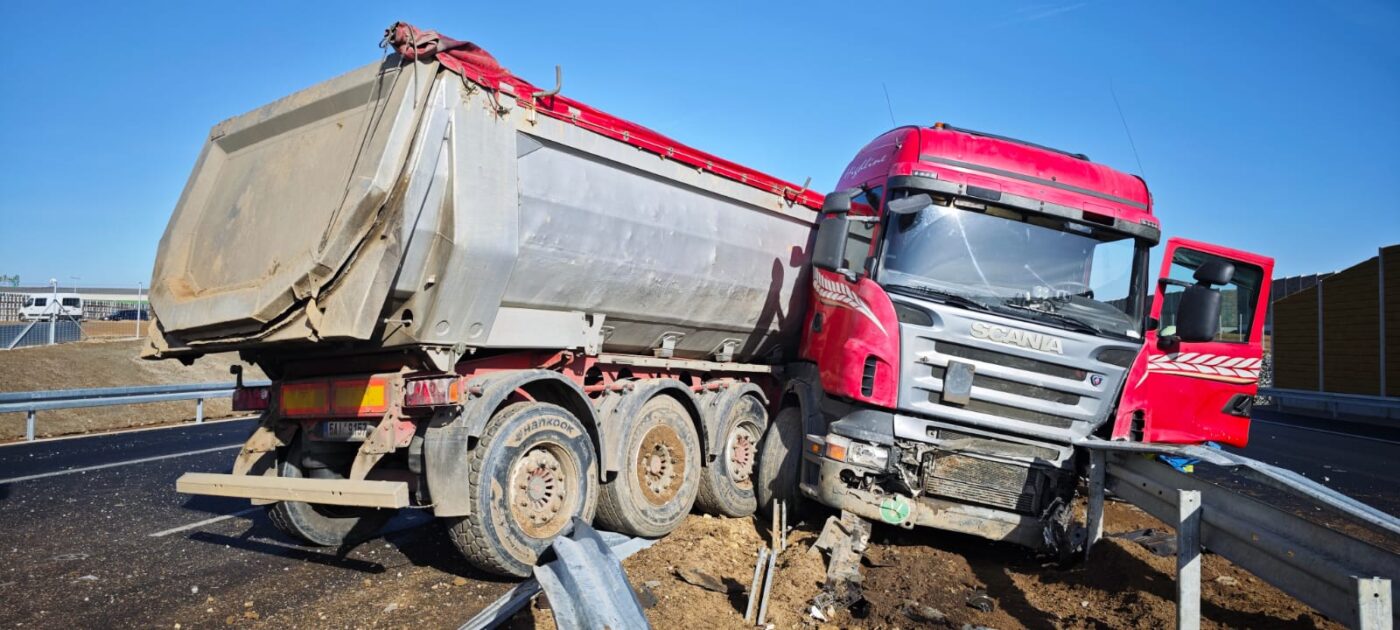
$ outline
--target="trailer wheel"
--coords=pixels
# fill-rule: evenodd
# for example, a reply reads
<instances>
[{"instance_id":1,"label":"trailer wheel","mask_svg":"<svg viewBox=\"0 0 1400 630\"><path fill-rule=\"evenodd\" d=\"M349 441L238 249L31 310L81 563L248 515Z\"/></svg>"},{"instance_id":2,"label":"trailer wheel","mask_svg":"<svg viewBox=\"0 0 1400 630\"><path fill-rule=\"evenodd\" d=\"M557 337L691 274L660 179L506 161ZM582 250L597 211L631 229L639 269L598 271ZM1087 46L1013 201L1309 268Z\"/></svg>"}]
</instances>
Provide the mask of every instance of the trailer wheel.
<instances>
[{"instance_id":1,"label":"trailer wheel","mask_svg":"<svg viewBox=\"0 0 1400 630\"><path fill-rule=\"evenodd\" d=\"M700 486L701 464L699 437L690 415L677 399L660 393L646 401L633 418L625 420L621 446L624 458L619 475L601 488L596 520L605 528L632 535L653 538L664 536L676 528L693 507Z\"/></svg>"},{"instance_id":2,"label":"trailer wheel","mask_svg":"<svg viewBox=\"0 0 1400 630\"><path fill-rule=\"evenodd\" d=\"M801 408L793 406L782 409L770 425L761 445L756 474L757 496L759 507L768 511L773 501L780 500L788 504L789 515L797 515L802 507L802 497L799 487L799 474L802 457L803 430Z\"/></svg>"},{"instance_id":3,"label":"trailer wheel","mask_svg":"<svg viewBox=\"0 0 1400 630\"><path fill-rule=\"evenodd\" d=\"M365 540L375 535L394 514L397 510L314 504L303 502L282 501L267 506L265 510L272 524L285 534L317 546L338 546ZM280 476L290 478L306 478L345 479L345 472L326 468L305 469L302 465L302 435L299 431L289 446L279 452L278 471Z\"/></svg>"},{"instance_id":4,"label":"trailer wheel","mask_svg":"<svg viewBox=\"0 0 1400 630\"><path fill-rule=\"evenodd\" d=\"M471 515L446 519L451 540L470 563L488 572L515 577L529 577L537 559L556 536L567 533L574 516L591 523L597 503L597 463L591 438L582 422L561 406L536 402L515 403L496 413L488 422L482 436L468 454L468 488L473 501Z\"/></svg>"},{"instance_id":5,"label":"trailer wheel","mask_svg":"<svg viewBox=\"0 0 1400 630\"><path fill-rule=\"evenodd\" d=\"M754 489L754 475L760 441L767 423L767 414L761 401L755 397L746 395L740 397L729 409L720 428L720 448L714 461L703 470L697 503L705 512L732 517L741 517L753 514L757 506Z\"/></svg>"}]
</instances>

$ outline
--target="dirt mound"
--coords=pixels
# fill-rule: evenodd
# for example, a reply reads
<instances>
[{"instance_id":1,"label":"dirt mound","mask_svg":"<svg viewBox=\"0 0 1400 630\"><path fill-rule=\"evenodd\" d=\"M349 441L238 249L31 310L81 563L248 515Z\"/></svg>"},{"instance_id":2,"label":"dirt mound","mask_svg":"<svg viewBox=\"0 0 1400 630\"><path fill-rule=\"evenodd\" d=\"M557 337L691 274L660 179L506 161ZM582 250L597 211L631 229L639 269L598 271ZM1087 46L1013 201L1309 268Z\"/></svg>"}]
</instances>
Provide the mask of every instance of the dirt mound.
<instances>
[{"instance_id":1,"label":"dirt mound","mask_svg":"<svg viewBox=\"0 0 1400 630\"><path fill-rule=\"evenodd\" d=\"M775 628L888 628L981 626L995 628L1161 628L1175 625L1175 558L1156 556L1137 544L1110 536L1097 546L1089 563L1062 570L1018 547L935 530L908 531L876 524L863 571L867 606L859 617L844 611L824 624L806 614L811 598L819 592L825 575L825 558L809 551L823 517L812 517L793 534L789 548L780 557L767 621ZM753 520L692 516L673 534L623 562L634 589L649 588L659 602L645 613L655 628L749 628L742 619L758 547L767 544L765 529ZM1218 556L1206 554L1203 566L1203 627L1335 628L1341 627ZM1106 533L1110 535L1150 527L1166 529L1165 525L1129 505L1111 502L1106 509ZM713 592L683 581L676 573L680 568L702 570L728 586L729 593ZM554 628L549 611L532 606L514 619L515 628ZM984 591L994 604L989 612L968 606L969 595ZM931 610L943 616L940 623L914 618Z\"/></svg>"},{"instance_id":2,"label":"dirt mound","mask_svg":"<svg viewBox=\"0 0 1400 630\"><path fill-rule=\"evenodd\" d=\"M173 360L149 361L138 358L141 340L92 341L0 351L0 391L25 391L232 381L228 368L237 361L236 354L207 355L188 368ZM193 400L141 405L41 411L37 414L37 436L45 437L187 421L193 419L195 407ZM0 441L24 438L24 414L2 414L0 418ZM214 399L205 402L205 416L211 418L230 415L228 399ZM247 379L264 379L256 367L245 366Z\"/></svg>"}]
</instances>

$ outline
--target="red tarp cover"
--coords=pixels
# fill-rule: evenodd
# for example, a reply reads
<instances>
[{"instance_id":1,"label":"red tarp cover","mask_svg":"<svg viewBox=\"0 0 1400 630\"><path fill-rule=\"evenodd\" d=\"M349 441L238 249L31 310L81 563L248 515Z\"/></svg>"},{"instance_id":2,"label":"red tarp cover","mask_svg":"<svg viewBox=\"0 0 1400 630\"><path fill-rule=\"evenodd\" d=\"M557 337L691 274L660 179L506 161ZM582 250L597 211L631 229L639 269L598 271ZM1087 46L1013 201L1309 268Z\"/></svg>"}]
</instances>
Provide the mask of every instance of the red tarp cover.
<instances>
[{"instance_id":1,"label":"red tarp cover","mask_svg":"<svg viewBox=\"0 0 1400 630\"><path fill-rule=\"evenodd\" d=\"M404 58L412 60L436 60L451 71L493 90L500 90L502 84L508 85L520 103L528 108L532 103L539 113L577 125L586 129L727 178L783 196L786 200L819 210L823 196L788 182L688 146L643 126L611 115L573 99L558 95L536 99L532 96L542 89L512 74L498 63L487 51L470 42L455 40L433 31L423 31L400 21L386 31L385 38Z\"/></svg>"}]
</instances>

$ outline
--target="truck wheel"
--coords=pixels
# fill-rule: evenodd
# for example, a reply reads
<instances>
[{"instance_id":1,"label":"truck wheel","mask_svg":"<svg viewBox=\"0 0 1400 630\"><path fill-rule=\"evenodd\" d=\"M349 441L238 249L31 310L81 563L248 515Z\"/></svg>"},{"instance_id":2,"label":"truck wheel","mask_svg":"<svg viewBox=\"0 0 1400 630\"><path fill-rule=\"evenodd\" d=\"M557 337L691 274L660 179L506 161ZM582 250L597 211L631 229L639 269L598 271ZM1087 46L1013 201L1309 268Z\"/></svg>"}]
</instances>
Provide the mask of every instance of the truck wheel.
<instances>
[{"instance_id":1,"label":"truck wheel","mask_svg":"<svg viewBox=\"0 0 1400 630\"><path fill-rule=\"evenodd\" d=\"M761 509L770 510L773 501L780 500L787 504L790 516L798 514L801 507L802 498L799 487L799 474L802 456L803 429L801 408L797 407L788 407L781 410L770 425L761 445L755 478L758 504Z\"/></svg>"},{"instance_id":2,"label":"truck wheel","mask_svg":"<svg viewBox=\"0 0 1400 630\"><path fill-rule=\"evenodd\" d=\"M375 535L394 514L397 510L315 504L300 502L281 501L267 506L265 510L272 524L285 534L317 546L337 546L362 541ZM322 468L305 469L302 464L302 434L298 432L291 444L279 453L278 476L291 478L346 479L345 471Z\"/></svg>"},{"instance_id":3,"label":"truck wheel","mask_svg":"<svg viewBox=\"0 0 1400 630\"><path fill-rule=\"evenodd\" d=\"M575 516L591 523L597 503L597 463L591 438L582 422L561 406L536 402L519 402L506 407L491 418L476 446L468 454L468 487L472 502L471 515L446 519L451 540L470 563L488 572L515 577L529 577L537 559L557 535L566 533Z\"/></svg>"},{"instance_id":4,"label":"truck wheel","mask_svg":"<svg viewBox=\"0 0 1400 630\"><path fill-rule=\"evenodd\" d=\"M634 417L625 420L621 446L624 458L618 476L601 488L596 520L605 528L632 535L653 538L664 536L676 528L691 510L700 486L701 466L699 437L689 413L675 398L661 393L646 401Z\"/></svg>"},{"instance_id":5,"label":"truck wheel","mask_svg":"<svg viewBox=\"0 0 1400 630\"><path fill-rule=\"evenodd\" d=\"M703 470L700 487L696 502L704 511L722 516L739 517L752 515L757 507L753 479L760 440L767 422L767 414L761 402L752 395L739 398L728 411L720 429L720 449L715 460Z\"/></svg>"}]
</instances>

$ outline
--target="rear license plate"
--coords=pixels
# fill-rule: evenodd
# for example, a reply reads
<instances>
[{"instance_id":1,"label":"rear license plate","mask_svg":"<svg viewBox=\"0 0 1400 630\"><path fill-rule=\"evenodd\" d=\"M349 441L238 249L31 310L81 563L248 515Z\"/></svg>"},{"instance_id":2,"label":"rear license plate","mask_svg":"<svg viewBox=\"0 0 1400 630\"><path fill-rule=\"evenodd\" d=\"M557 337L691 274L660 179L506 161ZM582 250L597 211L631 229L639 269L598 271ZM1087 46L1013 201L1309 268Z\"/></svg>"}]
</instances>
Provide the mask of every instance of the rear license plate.
<instances>
[{"instance_id":1,"label":"rear license plate","mask_svg":"<svg viewBox=\"0 0 1400 630\"><path fill-rule=\"evenodd\" d=\"M364 441L375 424L368 421L327 421L322 424L322 437L327 440L344 441Z\"/></svg>"}]
</instances>

